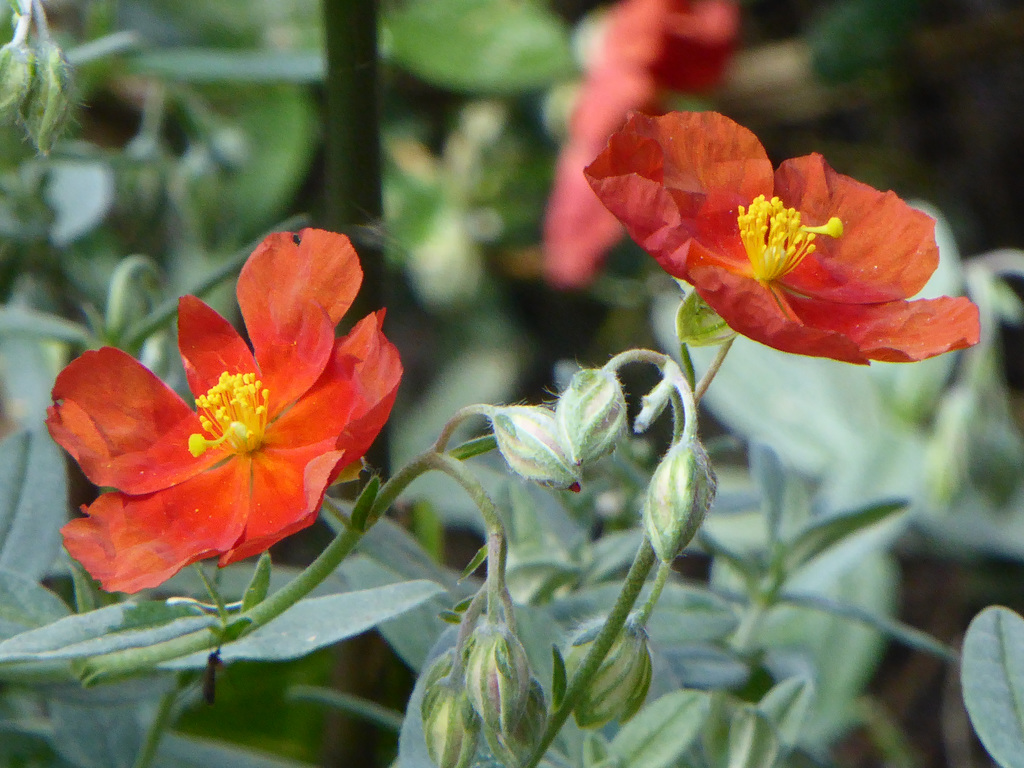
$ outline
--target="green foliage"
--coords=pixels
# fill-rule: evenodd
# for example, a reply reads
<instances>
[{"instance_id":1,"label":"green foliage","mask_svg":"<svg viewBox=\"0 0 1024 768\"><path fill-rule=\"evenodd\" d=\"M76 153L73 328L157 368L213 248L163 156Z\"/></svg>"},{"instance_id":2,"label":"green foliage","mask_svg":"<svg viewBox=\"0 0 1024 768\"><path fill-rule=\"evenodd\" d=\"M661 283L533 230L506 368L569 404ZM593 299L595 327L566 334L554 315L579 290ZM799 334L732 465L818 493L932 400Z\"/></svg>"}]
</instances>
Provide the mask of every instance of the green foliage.
<instances>
[{"instance_id":1,"label":"green foliage","mask_svg":"<svg viewBox=\"0 0 1024 768\"><path fill-rule=\"evenodd\" d=\"M1002 768L1017 768L1024 765L1024 715L1020 706L1024 698L1024 619L1007 608L993 606L984 610L971 622L964 640L961 679L965 704L973 726L987 750Z\"/></svg>"}]
</instances>

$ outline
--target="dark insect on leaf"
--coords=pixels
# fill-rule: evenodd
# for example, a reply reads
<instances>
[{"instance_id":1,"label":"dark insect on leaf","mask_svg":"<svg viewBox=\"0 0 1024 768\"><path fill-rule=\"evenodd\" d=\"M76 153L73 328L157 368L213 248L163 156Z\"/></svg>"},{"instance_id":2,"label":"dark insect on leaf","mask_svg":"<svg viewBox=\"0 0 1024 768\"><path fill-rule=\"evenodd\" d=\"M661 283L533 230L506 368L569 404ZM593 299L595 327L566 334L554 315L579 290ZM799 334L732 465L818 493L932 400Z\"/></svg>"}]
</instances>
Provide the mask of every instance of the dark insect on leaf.
<instances>
[{"instance_id":1,"label":"dark insect on leaf","mask_svg":"<svg viewBox=\"0 0 1024 768\"><path fill-rule=\"evenodd\" d=\"M222 665L220 658L220 647L209 654L207 665L204 672L202 689L203 691L203 698L207 705L212 705L215 703L216 685L216 678L217 668Z\"/></svg>"}]
</instances>

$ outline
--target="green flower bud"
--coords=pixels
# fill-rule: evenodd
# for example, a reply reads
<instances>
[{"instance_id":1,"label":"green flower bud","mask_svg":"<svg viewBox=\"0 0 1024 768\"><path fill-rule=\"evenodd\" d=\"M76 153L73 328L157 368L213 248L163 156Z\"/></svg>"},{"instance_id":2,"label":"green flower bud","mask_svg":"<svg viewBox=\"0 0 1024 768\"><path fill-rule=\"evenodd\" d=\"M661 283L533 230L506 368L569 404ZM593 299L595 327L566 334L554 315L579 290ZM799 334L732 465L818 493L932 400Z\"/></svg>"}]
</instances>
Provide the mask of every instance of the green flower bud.
<instances>
[{"instance_id":1,"label":"green flower bud","mask_svg":"<svg viewBox=\"0 0 1024 768\"><path fill-rule=\"evenodd\" d=\"M689 293L680 305L676 318L676 331L680 342L692 346L710 346L722 344L737 335L717 313L703 299L695 290Z\"/></svg>"},{"instance_id":2,"label":"green flower bud","mask_svg":"<svg viewBox=\"0 0 1024 768\"><path fill-rule=\"evenodd\" d=\"M483 722L484 731L489 741L498 733L506 737L513 732L526 711L531 679L529 664L524 648L516 636L505 626L485 625L475 630L466 653L466 686L469 699Z\"/></svg>"},{"instance_id":3,"label":"green flower bud","mask_svg":"<svg viewBox=\"0 0 1024 768\"><path fill-rule=\"evenodd\" d=\"M579 468L574 465L562 440L554 414L550 409L537 406L510 406L496 409L491 416L493 429L499 450L513 470L525 478L554 488L570 488L579 484Z\"/></svg>"},{"instance_id":4,"label":"green flower bud","mask_svg":"<svg viewBox=\"0 0 1024 768\"><path fill-rule=\"evenodd\" d=\"M646 698L652 678L652 666L645 630L627 624L587 686L574 710L574 716L579 726L585 728L598 728L616 719L623 724L638 711ZM566 662L567 672L570 678L583 661L593 641L588 640L571 648Z\"/></svg>"},{"instance_id":5,"label":"green flower bud","mask_svg":"<svg viewBox=\"0 0 1024 768\"><path fill-rule=\"evenodd\" d=\"M0 50L0 122L7 122L14 116L27 95L32 83L34 64L34 55L31 49L23 45L6 44Z\"/></svg>"},{"instance_id":6,"label":"green flower bud","mask_svg":"<svg viewBox=\"0 0 1024 768\"><path fill-rule=\"evenodd\" d=\"M439 768L467 768L475 755L479 734L480 722L469 700L463 685L449 677L452 667L452 653L450 652L437 660L428 672L424 685L425 692L421 707L424 735L429 756Z\"/></svg>"},{"instance_id":7,"label":"green flower bud","mask_svg":"<svg viewBox=\"0 0 1024 768\"><path fill-rule=\"evenodd\" d=\"M501 763L509 768L517 768L533 751L543 736L547 723L547 704L542 687L536 678L531 678L524 711L517 724L510 733L499 733L486 730L485 734L492 753Z\"/></svg>"},{"instance_id":8,"label":"green flower bud","mask_svg":"<svg viewBox=\"0 0 1024 768\"><path fill-rule=\"evenodd\" d=\"M715 495L717 483L707 455L700 443L694 440L686 444L677 444L672 447L655 470L647 490L643 513L644 526L658 557L665 562L671 562L693 538L703 521Z\"/></svg>"},{"instance_id":9,"label":"green flower bud","mask_svg":"<svg viewBox=\"0 0 1024 768\"><path fill-rule=\"evenodd\" d=\"M47 41L39 47L31 88L22 106L22 118L28 132L39 152L47 155L67 124L71 107L69 93L71 81L69 67L59 47Z\"/></svg>"},{"instance_id":10,"label":"green flower bud","mask_svg":"<svg viewBox=\"0 0 1024 768\"><path fill-rule=\"evenodd\" d=\"M570 460L577 466L599 459L613 450L625 427L627 406L621 387L614 373L603 369L584 369L574 375L568 388L560 396L555 410L556 420L569 450Z\"/></svg>"}]
</instances>

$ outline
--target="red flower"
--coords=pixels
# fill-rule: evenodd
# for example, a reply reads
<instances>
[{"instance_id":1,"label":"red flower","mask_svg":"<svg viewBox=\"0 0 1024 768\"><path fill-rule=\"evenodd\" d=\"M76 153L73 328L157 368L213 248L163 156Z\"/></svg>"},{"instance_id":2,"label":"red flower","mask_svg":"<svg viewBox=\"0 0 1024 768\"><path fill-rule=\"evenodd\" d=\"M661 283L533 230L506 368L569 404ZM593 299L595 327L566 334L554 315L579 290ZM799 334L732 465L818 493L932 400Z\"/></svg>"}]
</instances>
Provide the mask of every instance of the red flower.
<instances>
[{"instance_id":1,"label":"red flower","mask_svg":"<svg viewBox=\"0 0 1024 768\"><path fill-rule=\"evenodd\" d=\"M569 139L559 157L554 187L547 209L544 231L547 277L557 287L581 287L591 280L607 250L623 237L621 225L602 207L587 185L582 169L605 146L608 136L622 125L631 110L657 111L659 94L665 89L687 92L702 92L714 86L720 79L733 50L739 30L739 7L730 0L625 0L610 10L602 45L595 57L571 117Z\"/></svg>"},{"instance_id":2,"label":"red flower","mask_svg":"<svg viewBox=\"0 0 1024 768\"><path fill-rule=\"evenodd\" d=\"M226 320L194 296L179 299L179 345L190 389L196 395L198 413L134 358L112 347L84 353L57 376L47 422L52 437L74 456L92 483L117 490L102 494L85 512L62 529L67 550L109 591L133 592L159 584L190 563L217 555L222 566L260 552L313 522L328 485L363 456L390 413L402 371L397 351L381 332L383 310L361 320L348 335L336 340L334 330L358 291L362 276L356 253L345 236L308 228L297 237L287 233L269 235L241 270L236 293L255 353Z\"/></svg>"},{"instance_id":3,"label":"red flower","mask_svg":"<svg viewBox=\"0 0 1024 768\"><path fill-rule=\"evenodd\" d=\"M625 225L629 233L668 273L692 284L703 299L737 332L782 351L864 364L872 360L899 362L919 360L975 344L979 337L978 310L968 299L947 297L909 301L924 285L939 264L933 219L903 203L893 192L881 192L832 170L817 153L786 161L774 172L762 146L751 132L717 113L672 113L655 119L635 113L586 171L597 196Z\"/></svg>"}]
</instances>

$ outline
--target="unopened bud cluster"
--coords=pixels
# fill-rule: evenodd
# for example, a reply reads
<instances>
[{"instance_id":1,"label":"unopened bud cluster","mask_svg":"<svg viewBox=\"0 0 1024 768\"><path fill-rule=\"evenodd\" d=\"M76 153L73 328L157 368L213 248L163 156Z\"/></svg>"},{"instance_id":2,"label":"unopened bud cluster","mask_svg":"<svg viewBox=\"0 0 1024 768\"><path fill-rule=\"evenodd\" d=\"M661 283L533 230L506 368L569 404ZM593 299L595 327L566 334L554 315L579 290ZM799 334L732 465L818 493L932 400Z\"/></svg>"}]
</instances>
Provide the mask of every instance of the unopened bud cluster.
<instances>
[{"instance_id":1,"label":"unopened bud cluster","mask_svg":"<svg viewBox=\"0 0 1024 768\"><path fill-rule=\"evenodd\" d=\"M44 154L48 153L67 124L71 109L70 90L71 81L69 66L60 48L49 40L44 40L34 46L12 42L0 48L0 120L7 121L18 119L39 151Z\"/></svg>"},{"instance_id":2,"label":"unopened bud cluster","mask_svg":"<svg viewBox=\"0 0 1024 768\"><path fill-rule=\"evenodd\" d=\"M706 452L697 439L673 445L655 470L647 489L643 513L643 520L646 532L657 555L664 562L671 562L690 541L699 529L714 499L717 483Z\"/></svg>"},{"instance_id":3,"label":"unopened bud cluster","mask_svg":"<svg viewBox=\"0 0 1024 768\"><path fill-rule=\"evenodd\" d=\"M624 723L638 711L646 698L652 678L652 667L646 632L627 623L597 670L588 683L573 711L577 724L585 728L598 728L614 720ZM573 645L566 660L567 673L571 677L581 665L594 640L587 640Z\"/></svg>"},{"instance_id":4,"label":"unopened bud cluster","mask_svg":"<svg viewBox=\"0 0 1024 768\"><path fill-rule=\"evenodd\" d=\"M532 676L525 650L516 636L505 625L484 625L475 631L466 650L466 690L473 707L481 720L483 733L494 756L504 765L515 766L531 753L543 734L547 719L547 707L542 688Z\"/></svg>"},{"instance_id":5,"label":"unopened bud cluster","mask_svg":"<svg viewBox=\"0 0 1024 768\"><path fill-rule=\"evenodd\" d=\"M461 680L453 680L450 673L453 667L453 654L450 652L436 661L427 674L424 684L425 693L421 708L424 735L428 753L435 764L442 768L467 768L475 755L479 735L480 723Z\"/></svg>"},{"instance_id":6,"label":"unopened bud cluster","mask_svg":"<svg viewBox=\"0 0 1024 768\"><path fill-rule=\"evenodd\" d=\"M541 406L512 406L495 409L491 416L494 434L500 451L512 469L525 478L555 488L578 488L584 466L610 453L624 430L626 419L626 403L621 387L614 373L601 369L585 369L577 372L553 409Z\"/></svg>"}]
</instances>

